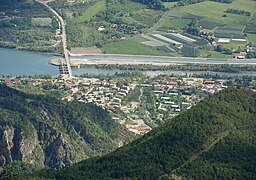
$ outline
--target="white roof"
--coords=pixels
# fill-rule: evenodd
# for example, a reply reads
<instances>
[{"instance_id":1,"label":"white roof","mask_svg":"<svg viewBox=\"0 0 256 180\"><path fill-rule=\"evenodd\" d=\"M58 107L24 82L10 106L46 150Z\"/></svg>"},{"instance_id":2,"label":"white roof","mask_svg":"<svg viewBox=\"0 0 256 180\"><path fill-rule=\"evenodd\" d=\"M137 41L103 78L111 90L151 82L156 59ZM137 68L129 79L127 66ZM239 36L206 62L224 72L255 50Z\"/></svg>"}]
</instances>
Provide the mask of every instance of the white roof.
<instances>
[{"instance_id":1,"label":"white roof","mask_svg":"<svg viewBox=\"0 0 256 180\"><path fill-rule=\"evenodd\" d=\"M229 38L219 38L218 41L220 43L230 43L231 39Z\"/></svg>"},{"instance_id":2,"label":"white roof","mask_svg":"<svg viewBox=\"0 0 256 180\"><path fill-rule=\"evenodd\" d=\"M246 39L232 39L232 41L235 41L246 42Z\"/></svg>"}]
</instances>

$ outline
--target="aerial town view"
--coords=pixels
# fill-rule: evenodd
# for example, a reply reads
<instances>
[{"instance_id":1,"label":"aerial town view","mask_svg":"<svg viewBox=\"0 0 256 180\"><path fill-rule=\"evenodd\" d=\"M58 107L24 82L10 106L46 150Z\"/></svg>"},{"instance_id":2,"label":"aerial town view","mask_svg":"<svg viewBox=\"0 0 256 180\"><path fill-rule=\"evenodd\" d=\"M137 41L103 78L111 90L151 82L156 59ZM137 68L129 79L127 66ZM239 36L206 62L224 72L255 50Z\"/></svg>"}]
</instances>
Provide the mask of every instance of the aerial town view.
<instances>
[{"instance_id":1,"label":"aerial town view","mask_svg":"<svg viewBox=\"0 0 256 180\"><path fill-rule=\"evenodd\" d=\"M175 179L256 179L256 174L256 45L256 0L0 0L0 178L13 179Z\"/></svg>"}]
</instances>

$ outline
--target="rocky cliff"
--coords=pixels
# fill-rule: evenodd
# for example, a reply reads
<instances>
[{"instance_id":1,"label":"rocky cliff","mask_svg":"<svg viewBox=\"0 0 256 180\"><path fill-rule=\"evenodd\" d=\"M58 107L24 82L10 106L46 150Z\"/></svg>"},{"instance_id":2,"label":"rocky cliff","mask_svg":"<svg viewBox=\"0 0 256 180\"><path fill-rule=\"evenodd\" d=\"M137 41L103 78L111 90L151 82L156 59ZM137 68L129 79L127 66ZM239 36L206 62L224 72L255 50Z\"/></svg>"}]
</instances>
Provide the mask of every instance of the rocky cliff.
<instances>
[{"instance_id":1,"label":"rocky cliff","mask_svg":"<svg viewBox=\"0 0 256 180\"><path fill-rule=\"evenodd\" d=\"M105 154L112 151L117 148L119 143L126 143L130 141L132 136L127 130L112 120L106 111L94 105L77 102L61 102L53 97L37 96L25 94L0 84L0 167L4 167L9 164L15 161L21 161L27 164L31 164L40 168L49 167L57 169L65 167L75 162L97 155Z\"/></svg>"}]
</instances>

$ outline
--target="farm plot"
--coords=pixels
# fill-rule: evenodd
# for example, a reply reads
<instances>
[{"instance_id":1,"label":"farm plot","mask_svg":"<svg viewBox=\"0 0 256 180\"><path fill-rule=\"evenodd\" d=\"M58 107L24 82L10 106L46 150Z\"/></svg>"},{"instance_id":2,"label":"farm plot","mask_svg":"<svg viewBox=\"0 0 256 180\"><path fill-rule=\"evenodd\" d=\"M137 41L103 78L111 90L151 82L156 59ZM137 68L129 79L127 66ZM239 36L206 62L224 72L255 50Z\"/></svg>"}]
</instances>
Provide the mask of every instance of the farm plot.
<instances>
[{"instance_id":1,"label":"farm plot","mask_svg":"<svg viewBox=\"0 0 256 180\"><path fill-rule=\"evenodd\" d=\"M183 46L181 50L183 55L183 56L188 57L196 57L196 48L194 47L189 46L185 45L186 46Z\"/></svg>"},{"instance_id":2,"label":"farm plot","mask_svg":"<svg viewBox=\"0 0 256 180\"><path fill-rule=\"evenodd\" d=\"M178 51L173 48L174 47L167 46L161 46L157 47L157 50L159 50L163 51L167 53L171 52L175 52Z\"/></svg>"},{"instance_id":3,"label":"farm plot","mask_svg":"<svg viewBox=\"0 0 256 180\"><path fill-rule=\"evenodd\" d=\"M202 40L195 37L192 37L187 35L172 33L163 33L159 34L155 33L155 34L145 35L141 36L149 41L142 41L141 44L152 47L155 49L163 51L167 53L172 53L177 52L175 53L180 53L184 56L191 57L195 57L197 53L197 49L200 45L205 44L204 42L200 42Z\"/></svg>"},{"instance_id":4,"label":"farm plot","mask_svg":"<svg viewBox=\"0 0 256 180\"><path fill-rule=\"evenodd\" d=\"M222 38L230 38L245 39L244 35L241 33L242 29L236 28L226 27L223 27L219 28L214 32L217 37Z\"/></svg>"},{"instance_id":5,"label":"farm plot","mask_svg":"<svg viewBox=\"0 0 256 180\"><path fill-rule=\"evenodd\" d=\"M249 17L239 15L235 14L230 14L226 15L225 11L229 8L235 9L239 9L248 11L252 13L255 9L255 1L249 0L233 0L233 2L228 4L224 3L215 2L211 1L207 1L200 3L190 5L176 8L176 12L178 10L185 13L192 14L197 16L201 16L205 17L206 20L213 21L218 23L225 24L229 26L243 28L247 23L249 19Z\"/></svg>"},{"instance_id":6,"label":"farm plot","mask_svg":"<svg viewBox=\"0 0 256 180\"><path fill-rule=\"evenodd\" d=\"M172 29L182 29L186 27L186 25L190 23L192 21L190 20L183 19L181 18L170 17L168 18L167 18L160 23L160 26L158 30L164 31Z\"/></svg>"},{"instance_id":7,"label":"farm plot","mask_svg":"<svg viewBox=\"0 0 256 180\"><path fill-rule=\"evenodd\" d=\"M161 46L166 46L169 44L162 41L160 41L147 35L143 35L142 37L150 41L141 42L142 44L154 47Z\"/></svg>"},{"instance_id":8,"label":"farm plot","mask_svg":"<svg viewBox=\"0 0 256 180\"><path fill-rule=\"evenodd\" d=\"M203 19L202 20L198 22L198 25L202 27L204 29L213 29L217 27L221 27L225 25L220 23L219 23L211 21L210 21Z\"/></svg>"},{"instance_id":9,"label":"farm plot","mask_svg":"<svg viewBox=\"0 0 256 180\"><path fill-rule=\"evenodd\" d=\"M178 38L187 42L191 42L189 43L194 42L196 41L196 40L186 36L179 34L174 33L170 33L170 35L171 35Z\"/></svg>"},{"instance_id":10,"label":"farm plot","mask_svg":"<svg viewBox=\"0 0 256 180\"><path fill-rule=\"evenodd\" d=\"M157 49L157 50L161 50L168 53L171 52L175 52L178 50L176 49L173 47L172 47L167 43L156 39L147 35L143 35L142 37L150 41L145 41L140 43L143 44L147 46L150 46Z\"/></svg>"},{"instance_id":11,"label":"farm plot","mask_svg":"<svg viewBox=\"0 0 256 180\"><path fill-rule=\"evenodd\" d=\"M200 20L204 18L202 16L198 16L196 15L190 14L176 10L172 10L171 12L170 10L169 16L179 18L191 20Z\"/></svg>"},{"instance_id":12,"label":"farm plot","mask_svg":"<svg viewBox=\"0 0 256 180\"><path fill-rule=\"evenodd\" d=\"M182 45L182 43L169 38L166 36L159 34L153 34L149 35L144 35L142 36L143 38L148 40L149 41L145 41L141 42L141 44L155 48L155 49L163 51L167 53L174 52L179 52Z\"/></svg>"},{"instance_id":13,"label":"farm plot","mask_svg":"<svg viewBox=\"0 0 256 180\"><path fill-rule=\"evenodd\" d=\"M52 24L52 19L50 18L41 18L37 17L39 18L31 18L31 23L36 26L51 26Z\"/></svg>"},{"instance_id":14,"label":"farm plot","mask_svg":"<svg viewBox=\"0 0 256 180\"><path fill-rule=\"evenodd\" d=\"M178 45L179 46L183 44L179 42L164 36L159 34L152 34L152 36L156 37L156 38L161 40L165 42L167 42L174 45Z\"/></svg>"}]
</instances>

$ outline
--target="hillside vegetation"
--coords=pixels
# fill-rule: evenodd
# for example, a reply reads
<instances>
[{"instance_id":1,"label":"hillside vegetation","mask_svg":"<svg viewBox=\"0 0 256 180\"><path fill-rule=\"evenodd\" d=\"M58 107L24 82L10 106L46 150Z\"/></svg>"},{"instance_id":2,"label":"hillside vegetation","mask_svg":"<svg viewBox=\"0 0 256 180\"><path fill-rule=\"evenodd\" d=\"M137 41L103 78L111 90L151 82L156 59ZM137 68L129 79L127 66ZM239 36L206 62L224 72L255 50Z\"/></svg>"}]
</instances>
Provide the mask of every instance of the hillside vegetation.
<instances>
[{"instance_id":1,"label":"hillside vegetation","mask_svg":"<svg viewBox=\"0 0 256 180\"><path fill-rule=\"evenodd\" d=\"M68 102L62 102L54 97L41 95L32 95L23 93L0 84L0 169L4 167L3 175L17 174L20 173L18 169L27 169L20 167L34 166L38 168L50 167L53 168L62 168L71 164L96 155L100 155L108 153L114 150L121 145L130 141L132 136L127 130L111 119L108 113L103 109L92 104L81 103L76 101ZM22 162L17 164L17 160Z\"/></svg>"},{"instance_id":2,"label":"hillside vegetation","mask_svg":"<svg viewBox=\"0 0 256 180\"><path fill-rule=\"evenodd\" d=\"M140 139L135 141L130 144L119 149L114 152L100 158L94 158L84 161L64 170L58 171L46 171L33 175L34 177L64 179L106 179L104 178L115 179L129 178L136 179L155 179L159 178L164 179L174 177L182 177L186 179L220 179L224 178L239 179L248 179L256 175L255 165L256 159L255 151L256 149L256 132L255 128L256 122L256 94L249 90L241 88L230 88L204 100L194 107L163 125L153 130Z\"/></svg>"},{"instance_id":3,"label":"hillside vegetation","mask_svg":"<svg viewBox=\"0 0 256 180\"><path fill-rule=\"evenodd\" d=\"M2 1L0 0L0 47L4 47L24 49L35 51L48 52L53 53L57 53L61 52L61 47L59 42L60 38L55 36L55 31L58 27L58 24L54 17L41 5L30 0L6 0Z\"/></svg>"}]
</instances>

